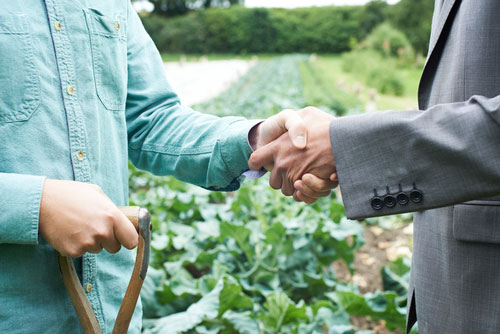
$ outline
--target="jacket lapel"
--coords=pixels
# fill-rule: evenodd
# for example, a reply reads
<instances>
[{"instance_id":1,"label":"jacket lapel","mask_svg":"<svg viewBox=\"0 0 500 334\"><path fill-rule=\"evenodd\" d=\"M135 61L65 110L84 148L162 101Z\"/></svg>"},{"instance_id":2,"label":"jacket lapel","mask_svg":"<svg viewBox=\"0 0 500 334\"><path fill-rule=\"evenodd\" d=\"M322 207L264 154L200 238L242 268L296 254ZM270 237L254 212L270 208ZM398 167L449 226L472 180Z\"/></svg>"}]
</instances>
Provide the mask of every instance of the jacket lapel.
<instances>
[{"instance_id":1,"label":"jacket lapel","mask_svg":"<svg viewBox=\"0 0 500 334\"><path fill-rule=\"evenodd\" d=\"M439 14L439 17L437 21L437 27L433 28L433 31L431 35L431 40L430 40L428 56L428 60L430 59L440 37L447 22L450 17L450 13L456 4L460 3L460 0L445 0Z\"/></svg>"},{"instance_id":2,"label":"jacket lapel","mask_svg":"<svg viewBox=\"0 0 500 334\"><path fill-rule=\"evenodd\" d=\"M425 109L428 107L428 103L430 91L429 90L428 79L426 76L430 69L429 65L435 53L438 43L442 36L444 28L450 19L452 15L451 14L454 8L460 4L462 0L445 0L438 14L438 18L433 24L433 29L431 35L428 54L426 62L424 67L419 85L418 93L418 97L419 105L420 109Z\"/></svg>"}]
</instances>

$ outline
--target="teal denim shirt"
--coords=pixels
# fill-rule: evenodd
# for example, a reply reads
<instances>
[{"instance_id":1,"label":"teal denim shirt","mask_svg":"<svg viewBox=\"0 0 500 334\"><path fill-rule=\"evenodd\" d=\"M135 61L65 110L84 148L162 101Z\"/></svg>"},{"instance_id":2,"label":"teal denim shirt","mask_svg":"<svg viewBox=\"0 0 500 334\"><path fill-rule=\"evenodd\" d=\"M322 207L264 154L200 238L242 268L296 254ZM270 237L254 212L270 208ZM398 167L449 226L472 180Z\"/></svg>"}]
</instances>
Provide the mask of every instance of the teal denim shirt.
<instances>
[{"instance_id":1,"label":"teal denim shirt","mask_svg":"<svg viewBox=\"0 0 500 334\"><path fill-rule=\"evenodd\" d=\"M210 189L233 190L238 188L241 173L248 168L247 161L251 151L247 139L248 131L256 122L234 117L220 118L199 113L182 106L167 81L160 56L128 0L21 0L1 2L0 15L0 333L77 333L81 330L59 273L55 252L38 234L38 215L44 178L75 180L98 184L117 205L126 205L128 201L128 160L138 167L160 175L173 175L179 179ZM75 260L84 286L104 333L110 333L133 266L134 252L122 249L118 254L86 254L80 259ZM139 302L129 332L139 334L141 326L141 307Z\"/></svg>"}]
</instances>

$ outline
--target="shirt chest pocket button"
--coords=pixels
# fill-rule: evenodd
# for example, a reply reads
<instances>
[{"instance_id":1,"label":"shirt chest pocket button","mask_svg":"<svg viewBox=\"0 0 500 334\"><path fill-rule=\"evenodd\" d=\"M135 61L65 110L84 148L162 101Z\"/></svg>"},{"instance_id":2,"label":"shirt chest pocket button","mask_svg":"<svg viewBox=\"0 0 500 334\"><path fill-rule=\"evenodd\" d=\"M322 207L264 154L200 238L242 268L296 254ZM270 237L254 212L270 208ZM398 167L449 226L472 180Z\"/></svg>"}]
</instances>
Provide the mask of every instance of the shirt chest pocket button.
<instances>
[{"instance_id":1,"label":"shirt chest pocket button","mask_svg":"<svg viewBox=\"0 0 500 334\"><path fill-rule=\"evenodd\" d=\"M127 92L127 56L125 16L121 15L112 16L108 16L95 9L85 9L84 11L89 31L96 92L100 100L106 109L116 112L124 111Z\"/></svg>"},{"instance_id":2,"label":"shirt chest pocket button","mask_svg":"<svg viewBox=\"0 0 500 334\"><path fill-rule=\"evenodd\" d=\"M16 122L28 120L37 108L40 103L40 85L38 72L36 68L32 37L30 33L29 21L26 15L14 15L4 16L0 15L0 88L0 123L5 122Z\"/></svg>"}]
</instances>

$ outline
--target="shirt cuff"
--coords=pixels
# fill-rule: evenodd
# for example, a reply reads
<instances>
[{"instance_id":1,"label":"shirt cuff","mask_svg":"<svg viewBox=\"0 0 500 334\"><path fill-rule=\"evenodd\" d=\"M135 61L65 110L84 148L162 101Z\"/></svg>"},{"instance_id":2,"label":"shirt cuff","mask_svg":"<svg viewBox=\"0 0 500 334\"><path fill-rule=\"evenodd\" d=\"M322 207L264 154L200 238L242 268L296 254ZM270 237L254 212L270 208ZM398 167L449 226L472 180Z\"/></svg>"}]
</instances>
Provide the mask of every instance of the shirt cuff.
<instances>
[{"instance_id":1,"label":"shirt cuff","mask_svg":"<svg viewBox=\"0 0 500 334\"><path fill-rule=\"evenodd\" d=\"M263 120L238 120L229 124L226 133L221 137L220 141L221 155L227 170L230 177L228 188L220 189L215 189L213 190L232 191L238 189L244 172L248 170L248 160L253 150L250 145L248 136L251 129Z\"/></svg>"},{"instance_id":2,"label":"shirt cuff","mask_svg":"<svg viewBox=\"0 0 500 334\"><path fill-rule=\"evenodd\" d=\"M249 142L248 136L251 129L257 124L261 122L261 120L243 120L239 121L236 121L230 124L226 133L221 140L221 149L222 157L226 165L235 176L241 175L244 171L248 170L248 160L253 150Z\"/></svg>"},{"instance_id":3,"label":"shirt cuff","mask_svg":"<svg viewBox=\"0 0 500 334\"><path fill-rule=\"evenodd\" d=\"M0 201L0 210L2 214L0 217L0 243L29 244L38 244L38 235L39 215L41 199L45 177L41 176L26 175L22 174L0 173L0 192L2 196L2 201Z\"/></svg>"}]
</instances>

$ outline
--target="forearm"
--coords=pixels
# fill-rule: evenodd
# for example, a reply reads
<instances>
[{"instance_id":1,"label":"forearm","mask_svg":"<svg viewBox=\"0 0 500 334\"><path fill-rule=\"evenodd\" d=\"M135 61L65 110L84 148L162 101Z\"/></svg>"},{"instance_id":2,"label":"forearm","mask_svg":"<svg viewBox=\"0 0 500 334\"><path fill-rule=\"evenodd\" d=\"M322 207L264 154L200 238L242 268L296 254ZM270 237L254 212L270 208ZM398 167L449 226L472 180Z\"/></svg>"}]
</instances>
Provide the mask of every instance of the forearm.
<instances>
[{"instance_id":1,"label":"forearm","mask_svg":"<svg viewBox=\"0 0 500 334\"><path fill-rule=\"evenodd\" d=\"M148 170L157 175L172 175L181 180L207 188L228 188L225 190L235 190L239 185L237 179L243 171L248 169L248 158L252 151L248 141L248 132L259 121L248 121L242 118L233 117L219 118L213 116L202 114L176 104L172 106L150 111L150 118L145 112L140 118L143 122L140 132L129 138L129 158L139 168ZM134 122L142 122L137 118Z\"/></svg>"},{"instance_id":2,"label":"forearm","mask_svg":"<svg viewBox=\"0 0 500 334\"><path fill-rule=\"evenodd\" d=\"M361 218L421 210L445 206L470 200L500 194L500 154L497 147L500 142L500 128L499 123L500 97L492 99L477 97L466 102L438 105L425 111L387 111L337 119L332 121L330 129L332 148L335 159L344 202L348 217L357 219ZM382 206L378 211L371 206L376 193L382 199L388 191L393 195L399 192L400 184L402 190L408 194L415 187L422 191L425 200L418 203L410 201L405 205L397 204L393 207Z\"/></svg>"},{"instance_id":3,"label":"forearm","mask_svg":"<svg viewBox=\"0 0 500 334\"><path fill-rule=\"evenodd\" d=\"M160 175L172 175L181 180L212 189L234 190L239 187L238 179L242 172L248 168L248 158L251 152L248 142L248 133L256 122L234 117L220 118L210 115L202 114L180 105L180 101L168 82L162 60L155 46L143 27L135 11L130 6L129 10L128 49L128 92L126 110L126 118L130 160L138 167Z\"/></svg>"}]
</instances>

